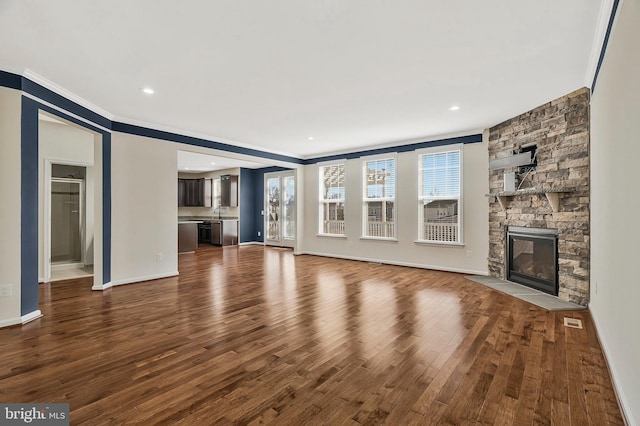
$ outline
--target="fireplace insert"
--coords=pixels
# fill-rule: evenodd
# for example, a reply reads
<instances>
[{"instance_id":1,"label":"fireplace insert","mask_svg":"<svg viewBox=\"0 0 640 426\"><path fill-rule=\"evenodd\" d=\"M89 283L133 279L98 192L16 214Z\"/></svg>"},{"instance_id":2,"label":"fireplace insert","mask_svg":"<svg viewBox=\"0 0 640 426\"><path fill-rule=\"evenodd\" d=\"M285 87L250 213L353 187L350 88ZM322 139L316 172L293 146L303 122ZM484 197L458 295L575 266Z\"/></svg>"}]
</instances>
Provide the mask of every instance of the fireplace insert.
<instances>
[{"instance_id":1,"label":"fireplace insert","mask_svg":"<svg viewBox=\"0 0 640 426\"><path fill-rule=\"evenodd\" d=\"M558 256L557 243L558 237L557 230L551 229L516 227L508 227L507 234L507 251L506 255L507 263L507 280L519 283L553 295L558 295Z\"/></svg>"}]
</instances>

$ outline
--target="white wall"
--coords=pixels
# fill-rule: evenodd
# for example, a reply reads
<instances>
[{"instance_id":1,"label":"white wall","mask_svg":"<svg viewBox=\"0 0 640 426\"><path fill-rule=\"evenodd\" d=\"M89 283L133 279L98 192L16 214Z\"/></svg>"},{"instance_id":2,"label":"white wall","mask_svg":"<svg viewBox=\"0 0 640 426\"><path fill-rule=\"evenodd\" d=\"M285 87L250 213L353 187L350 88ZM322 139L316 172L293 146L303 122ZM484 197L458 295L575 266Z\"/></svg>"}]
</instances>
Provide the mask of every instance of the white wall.
<instances>
[{"instance_id":1,"label":"white wall","mask_svg":"<svg viewBox=\"0 0 640 426\"><path fill-rule=\"evenodd\" d=\"M0 206L0 285L10 285L10 297L0 297L0 327L20 323L21 277L20 265L21 193L21 92L0 87L0 192L2 199Z\"/></svg>"},{"instance_id":2,"label":"white wall","mask_svg":"<svg viewBox=\"0 0 640 426\"><path fill-rule=\"evenodd\" d=\"M347 238L318 236L319 196L319 168L318 164L305 166L303 187L304 213L303 235L298 248L298 252L356 259L476 274L487 274L488 238L488 201L485 195L488 191L488 145L485 137L485 142L464 145L464 164L463 209L464 246L449 246L416 244L418 225L417 157L415 152L406 152L397 154L397 187L396 198L397 232L398 242L360 239L362 226L362 164L360 159L346 160L346 172L345 226Z\"/></svg>"},{"instance_id":3,"label":"white wall","mask_svg":"<svg viewBox=\"0 0 640 426\"><path fill-rule=\"evenodd\" d=\"M591 297L590 308L613 375L613 381L630 424L635 425L640 423L640 333L637 328L640 323L640 283L637 264L640 253L640 229L637 225L640 208L640 192L638 188L638 160L640 156L640 81L640 52L637 47L640 36L640 3L636 1L624 1L621 6L592 98L591 109L591 203L592 242L591 247Z\"/></svg>"},{"instance_id":4,"label":"white wall","mask_svg":"<svg viewBox=\"0 0 640 426\"><path fill-rule=\"evenodd\" d=\"M112 281L114 285L168 276L177 274L177 150L180 145L170 142L121 133L112 133ZM160 253L163 260L157 259Z\"/></svg>"},{"instance_id":5,"label":"white wall","mask_svg":"<svg viewBox=\"0 0 640 426\"><path fill-rule=\"evenodd\" d=\"M47 121L40 120L38 129L39 147L39 180L38 184L39 198L39 216L38 220L39 252L38 275L40 282L44 276L44 215L45 197L44 193L46 176L45 169L45 162L49 160L54 163L67 164L71 163L86 165L94 165L94 134L90 132L71 125L59 124ZM93 179L91 175L91 182L85 178L86 194L86 208L85 213L87 218L86 237L85 246L93 248L93 202L94 198L93 189ZM91 251L90 259L93 264L93 251ZM85 254L85 260L89 257Z\"/></svg>"}]
</instances>

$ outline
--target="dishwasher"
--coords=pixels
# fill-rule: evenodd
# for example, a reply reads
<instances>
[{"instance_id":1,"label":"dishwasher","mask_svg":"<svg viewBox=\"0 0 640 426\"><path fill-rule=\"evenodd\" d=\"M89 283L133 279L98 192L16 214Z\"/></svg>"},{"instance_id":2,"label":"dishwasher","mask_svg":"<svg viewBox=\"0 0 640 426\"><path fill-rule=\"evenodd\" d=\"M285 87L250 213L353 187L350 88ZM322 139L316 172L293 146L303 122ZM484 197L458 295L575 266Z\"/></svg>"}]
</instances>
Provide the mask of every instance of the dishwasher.
<instances>
[{"instance_id":1,"label":"dishwasher","mask_svg":"<svg viewBox=\"0 0 640 426\"><path fill-rule=\"evenodd\" d=\"M238 242L238 231L237 220L226 220L222 220L212 221L211 226L212 244L221 246L236 245Z\"/></svg>"}]
</instances>

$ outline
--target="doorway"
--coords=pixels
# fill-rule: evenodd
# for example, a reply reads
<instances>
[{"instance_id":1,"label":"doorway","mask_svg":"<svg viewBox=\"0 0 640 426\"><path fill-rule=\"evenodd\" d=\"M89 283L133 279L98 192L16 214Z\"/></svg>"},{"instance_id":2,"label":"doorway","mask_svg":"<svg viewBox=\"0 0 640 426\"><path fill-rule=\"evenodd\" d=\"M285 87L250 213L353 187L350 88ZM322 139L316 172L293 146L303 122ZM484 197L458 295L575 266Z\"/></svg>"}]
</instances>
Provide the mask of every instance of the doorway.
<instances>
[{"instance_id":1,"label":"doorway","mask_svg":"<svg viewBox=\"0 0 640 426\"><path fill-rule=\"evenodd\" d=\"M96 158L100 163L99 148L101 136L60 118L40 111L39 116L38 149L39 177L41 184L39 191L39 197L42 208L38 212L38 244L39 282L49 282L91 276L95 275L94 260L99 257L96 252L96 232L99 228L96 213L101 192L100 167L94 165Z\"/></svg>"},{"instance_id":2,"label":"doorway","mask_svg":"<svg viewBox=\"0 0 640 426\"><path fill-rule=\"evenodd\" d=\"M296 235L296 186L295 173L293 171L265 173L265 221L264 225L265 233L265 244L269 245L285 247L294 247Z\"/></svg>"},{"instance_id":3,"label":"doorway","mask_svg":"<svg viewBox=\"0 0 640 426\"><path fill-rule=\"evenodd\" d=\"M83 246L82 241L84 233L84 210L83 206L84 192L84 180L52 178L51 187L51 261L52 265L74 265L83 263Z\"/></svg>"},{"instance_id":4,"label":"doorway","mask_svg":"<svg viewBox=\"0 0 640 426\"><path fill-rule=\"evenodd\" d=\"M92 256L87 255L87 184L88 168L84 166L65 164L51 164L45 169L50 170L50 182L45 205L48 236L47 250L46 281L55 281L89 276L93 275Z\"/></svg>"}]
</instances>

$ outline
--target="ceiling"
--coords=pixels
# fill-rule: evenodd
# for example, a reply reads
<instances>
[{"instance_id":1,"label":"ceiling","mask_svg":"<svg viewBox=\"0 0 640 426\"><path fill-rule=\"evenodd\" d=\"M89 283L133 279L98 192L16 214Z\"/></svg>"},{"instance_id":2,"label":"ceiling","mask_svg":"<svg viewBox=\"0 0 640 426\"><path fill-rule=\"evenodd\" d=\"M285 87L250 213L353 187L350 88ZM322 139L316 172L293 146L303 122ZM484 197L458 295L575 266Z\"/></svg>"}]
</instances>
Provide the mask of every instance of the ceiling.
<instances>
[{"instance_id":1,"label":"ceiling","mask_svg":"<svg viewBox=\"0 0 640 426\"><path fill-rule=\"evenodd\" d=\"M182 173L197 173L235 168L239 167L253 169L266 167L269 164L254 162L232 158L216 156L193 152L179 150L177 154L177 161L178 171Z\"/></svg>"},{"instance_id":2,"label":"ceiling","mask_svg":"<svg viewBox=\"0 0 640 426\"><path fill-rule=\"evenodd\" d=\"M1 0L0 5L0 69L20 73L90 103L115 120L303 158L474 133L589 84L593 58L600 51L596 35L603 2L595 0L541 0L533 2L456 0L446 1L407 0L400 2L373 0L276 0L272 1L188 0L182 2L149 0L99 2L15 0ZM141 92L146 86L155 89L153 96Z\"/></svg>"}]
</instances>

